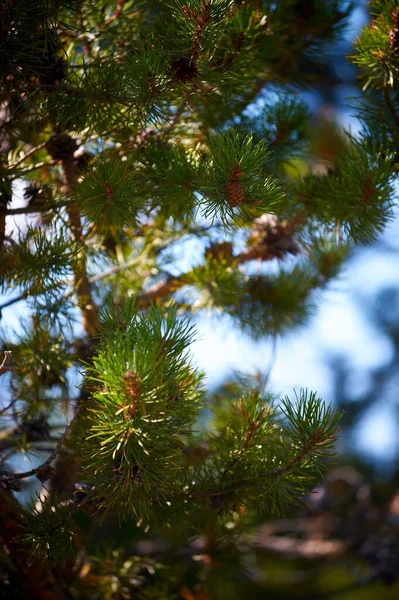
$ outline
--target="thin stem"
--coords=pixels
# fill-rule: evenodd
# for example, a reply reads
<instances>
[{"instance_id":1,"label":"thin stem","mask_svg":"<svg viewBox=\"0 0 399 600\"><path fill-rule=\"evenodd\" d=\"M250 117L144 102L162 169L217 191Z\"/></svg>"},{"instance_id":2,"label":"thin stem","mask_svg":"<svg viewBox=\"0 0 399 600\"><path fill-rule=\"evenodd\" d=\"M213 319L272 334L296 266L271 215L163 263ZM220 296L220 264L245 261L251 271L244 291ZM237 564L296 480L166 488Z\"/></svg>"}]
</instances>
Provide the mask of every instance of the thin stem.
<instances>
[{"instance_id":1,"label":"thin stem","mask_svg":"<svg viewBox=\"0 0 399 600\"><path fill-rule=\"evenodd\" d=\"M180 106L178 108L173 118L169 124L166 128L164 132L164 137L167 137L172 131L178 122L184 112L185 109L187 104L187 99L184 99Z\"/></svg>"},{"instance_id":2,"label":"thin stem","mask_svg":"<svg viewBox=\"0 0 399 600\"><path fill-rule=\"evenodd\" d=\"M24 175L26 174L34 171L40 169L45 166L53 166L57 164L57 163L56 159L52 161L44 161L36 163L36 164L21 170L16 174L8 178L12 181L19 178Z\"/></svg>"},{"instance_id":3,"label":"thin stem","mask_svg":"<svg viewBox=\"0 0 399 600\"><path fill-rule=\"evenodd\" d=\"M21 164L28 158L38 151L44 148L47 142L43 142L37 146L28 151L28 152L15 163L11 166L11 168L15 168Z\"/></svg>"},{"instance_id":4,"label":"thin stem","mask_svg":"<svg viewBox=\"0 0 399 600\"><path fill-rule=\"evenodd\" d=\"M28 206L12 209L10 209L6 211L6 216L18 215L25 214L39 213L46 212L55 208L55 205L51 206L43 204L44 205L32 206Z\"/></svg>"},{"instance_id":5,"label":"thin stem","mask_svg":"<svg viewBox=\"0 0 399 600\"><path fill-rule=\"evenodd\" d=\"M135 258L123 264L114 266L107 270L102 273L93 276L89 278L89 282L92 284L112 275L128 269L137 264L137 259Z\"/></svg>"},{"instance_id":6,"label":"thin stem","mask_svg":"<svg viewBox=\"0 0 399 600\"><path fill-rule=\"evenodd\" d=\"M7 372L14 371L18 370L16 366L11 366L10 364L12 357L12 352L10 351L4 351L4 357L2 362L0 365L0 376Z\"/></svg>"},{"instance_id":7,"label":"thin stem","mask_svg":"<svg viewBox=\"0 0 399 600\"><path fill-rule=\"evenodd\" d=\"M5 481L9 480L22 479L36 475L40 470L44 469L50 465L52 461L56 458L61 449L62 445L68 434L75 420L78 413L76 412L73 417L67 425L62 436L60 436L59 440L55 447L48 458L39 466L35 468L25 472L19 473L15 473L7 472L0 475L0 481Z\"/></svg>"},{"instance_id":8,"label":"thin stem","mask_svg":"<svg viewBox=\"0 0 399 600\"><path fill-rule=\"evenodd\" d=\"M121 16L123 11L124 5L125 0L117 0L117 3L115 11L104 23L102 27L102 29L107 27Z\"/></svg>"}]
</instances>

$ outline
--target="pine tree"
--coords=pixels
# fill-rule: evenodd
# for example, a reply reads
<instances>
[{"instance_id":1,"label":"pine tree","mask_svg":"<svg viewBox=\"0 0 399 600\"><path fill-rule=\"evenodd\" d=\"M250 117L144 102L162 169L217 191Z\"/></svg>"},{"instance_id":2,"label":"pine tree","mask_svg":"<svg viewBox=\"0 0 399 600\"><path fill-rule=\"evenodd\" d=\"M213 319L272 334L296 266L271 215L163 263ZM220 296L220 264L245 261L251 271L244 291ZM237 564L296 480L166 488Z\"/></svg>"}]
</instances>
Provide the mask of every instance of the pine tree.
<instances>
[{"instance_id":1,"label":"pine tree","mask_svg":"<svg viewBox=\"0 0 399 600\"><path fill-rule=\"evenodd\" d=\"M326 123L327 141L313 136L312 115L297 90L314 84L333 42L340 40L353 6L338 0L235 1L231 0L5 0L0 7L1 118L0 133L0 274L3 316L18 303L25 302L25 320L15 333L6 325L2 333L0 463L0 573L5 597L38 599L83 598L193 599L241 597L250 532L261 519L303 501L333 458L340 416L312 391L300 390L290 398L277 399L260 377L243 377L214 395L206 394L204 378L192 365L189 348L195 336L194 314L205 310L230 316L232 325L254 338L276 338L307 321L317 296L339 272L353 244L373 242L392 216L399 126L397 87L399 18L396 2L373 2L374 20L358 39L352 60L363 68L365 94L356 109L365 126L358 138ZM201 250L178 271L176 264L194 241ZM23 185L25 205L12 206L13 190ZM17 501L35 480L37 492L26 504ZM40 458L38 467L20 468L22 461ZM13 218L25 214L27 224L17 228Z\"/></svg>"}]
</instances>

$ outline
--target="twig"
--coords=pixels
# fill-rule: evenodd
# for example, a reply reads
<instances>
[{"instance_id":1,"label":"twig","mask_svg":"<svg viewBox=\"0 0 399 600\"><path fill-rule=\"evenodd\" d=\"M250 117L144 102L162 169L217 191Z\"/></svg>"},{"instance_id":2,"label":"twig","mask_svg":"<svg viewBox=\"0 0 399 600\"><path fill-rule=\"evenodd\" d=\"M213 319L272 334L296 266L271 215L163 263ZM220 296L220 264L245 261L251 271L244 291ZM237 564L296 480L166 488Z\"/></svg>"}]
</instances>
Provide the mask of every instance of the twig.
<instances>
[{"instance_id":1,"label":"twig","mask_svg":"<svg viewBox=\"0 0 399 600\"><path fill-rule=\"evenodd\" d=\"M63 435L60 437L58 442L54 449L51 453L49 457L40 465L28 471L20 473L16 473L6 472L0 475L0 481L10 481L18 479L23 479L35 475L39 472L49 467L51 462L56 458L60 450L62 445L70 430L77 416L78 412L77 411L65 428Z\"/></svg>"},{"instance_id":2,"label":"twig","mask_svg":"<svg viewBox=\"0 0 399 600\"><path fill-rule=\"evenodd\" d=\"M184 274L161 281L152 286L138 297L139 305L146 308L150 303L161 299L173 293L188 283L190 280L191 273L184 273ZM275 259L275 254L271 253L267 254L264 247L252 247L245 250L241 253L232 257L233 263L242 264L254 260L261 260L263 261ZM200 266L193 270L196 271L205 267Z\"/></svg>"},{"instance_id":3,"label":"twig","mask_svg":"<svg viewBox=\"0 0 399 600\"><path fill-rule=\"evenodd\" d=\"M93 299L90 282L87 274L85 254L82 247L82 251L74 267L74 277L79 307L82 313L84 327L88 335L96 335L99 325L99 318L98 309ZM71 200L67 207L69 221L69 225L77 243L83 245L83 232L79 210L76 204ZM76 175L76 168L72 159L67 159L62 161L62 165L64 170L65 182L68 194L72 199L73 187Z\"/></svg>"},{"instance_id":4,"label":"twig","mask_svg":"<svg viewBox=\"0 0 399 600\"><path fill-rule=\"evenodd\" d=\"M18 451L18 448L14 448L16 447L12 448L2 456L0 458L0 466L10 458L14 453Z\"/></svg>"},{"instance_id":5,"label":"twig","mask_svg":"<svg viewBox=\"0 0 399 600\"><path fill-rule=\"evenodd\" d=\"M21 176L33 171L37 170L45 166L53 166L57 164L57 160L54 160L50 161L43 161L36 163L36 164L21 170L16 174L8 178L12 181L21 177Z\"/></svg>"},{"instance_id":6,"label":"twig","mask_svg":"<svg viewBox=\"0 0 399 600\"><path fill-rule=\"evenodd\" d=\"M51 206L44 204L40 205L27 206L13 209L6 210L6 216L26 214L46 212L57 207L54 205ZM61 205L56 205L59 206Z\"/></svg>"},{"instance_id":7,"label":"twig","mask_svg":"<svg viewBox=\"0 0 399 600\"><path fill-rule=\"evenodd\" d=\"M109 26L109 25L120 17L123 11L124 4L125 0L117 0L117 5L115 11L104 23L102 27L103 28L105 28Z\"/></svg>"},{"instance_id":8,"label":"twig","mask_svg":"<svg viewBox=\"0 0 399 600\"><path fill-rule=\"evenodd\" d=\"M105 278L114 274L130 268L131 267L137 264L137 259L135 258L121 265L117 265L112 267L106 271L93 276L89 278L89 283L95 283Z\"/></svg>"},{"instance_id":9,"label":"twig","mask_svg":"<svg viewBox=\"0 0 399 600\"><path fill-rule=\"evenodd\" d=\"M37 146L28 151L28 152L15 163L11 165L11 168L15 168L21 164L28 158L38 151L44 148L47 142L43 142Z\"/></svg>"},{"instance_id":10,"label":"twig","mask_svg":"<svg viewBox=\"0 0 399 600\"><path fill-rule=\"evenodd\" d=\"M173 118L169 124L166 128L164 132L164 137L167 137L171 132L177 123L184 112L185 109L187 104L187 99L184 99L180 106L178 108Z\"/></svg>"},{"instance_id":11,"label":"twig","mask_svg":"<svg viewBox=\"0 0 399 600\"><path fill-rule=\"evenodd\" d=\"M9 409L13 407L13 405L17 402L18 398L16 396L7 406L3 407L0 411L0 416L4 415Z\"/></svg>"},{"instance_id":12,"label":"twig","mask_svg":"<svg viewBox=\"0 0 399 600\"><path fill-rule=\"evenodd\" d=\"M1 364L0 365L0 376L7 372L14 371L18 370L16 366L11 366L9 363L11 362L12 356L12 351L4 351L4 358Z\"/></svg>"}]
</instances>

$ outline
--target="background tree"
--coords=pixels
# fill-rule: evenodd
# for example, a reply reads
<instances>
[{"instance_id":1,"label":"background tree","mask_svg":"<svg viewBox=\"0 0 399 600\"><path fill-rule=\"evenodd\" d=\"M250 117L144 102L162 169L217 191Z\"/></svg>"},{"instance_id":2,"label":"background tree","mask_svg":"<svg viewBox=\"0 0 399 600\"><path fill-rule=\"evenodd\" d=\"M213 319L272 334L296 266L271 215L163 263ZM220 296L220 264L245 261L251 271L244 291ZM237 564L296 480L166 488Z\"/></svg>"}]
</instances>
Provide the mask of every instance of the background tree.
<instances>
[{"instance_id":1,"label":"background tree","mask_svg":"<svg viewBox=\"0 0 399 600\"><path fill-rule=\"evenodd\" d=\"M262 379L243 379L213 397L206 397L201 375L191 365L187 351L195 333L187 317L205 309L230 315L233 324L254 337L276 337L306 321L317 293L335 277L352 244L373 241L392 215L398 119L396 111L397 21L396 2L374 2L375 22L360 36L355 60L366 69L366 82L374 91L359 109L366 125L358 140L325 122L321 136L312 134L312 114L295 91L318 83L330 60L322 52L341 36L352 7L340 1L233 2L222 0L95 2L34 0L10 0L1 5L2 122L1 126L0 279L5 298L3 310L25 300L27 316L19 332L3 331L1 463L1 563L4 593L24 598L236 598L248 593L260 598L264 588L249 566L259 550L252 531L261 520L300 501L319 478L334 450L338 416L312 392L302 391L278 404ZM44 486L24 508L15 498L35 479ZM12 207L12 187L24 184L25 207ZM27 215L25 225L18 228L14 216ZM66 418L69 423L60 437L55 430ZM261 111L255 103L260 96L268 99ZM20 456L37 462L21 468Z\"/></svg>"}]
</instances>

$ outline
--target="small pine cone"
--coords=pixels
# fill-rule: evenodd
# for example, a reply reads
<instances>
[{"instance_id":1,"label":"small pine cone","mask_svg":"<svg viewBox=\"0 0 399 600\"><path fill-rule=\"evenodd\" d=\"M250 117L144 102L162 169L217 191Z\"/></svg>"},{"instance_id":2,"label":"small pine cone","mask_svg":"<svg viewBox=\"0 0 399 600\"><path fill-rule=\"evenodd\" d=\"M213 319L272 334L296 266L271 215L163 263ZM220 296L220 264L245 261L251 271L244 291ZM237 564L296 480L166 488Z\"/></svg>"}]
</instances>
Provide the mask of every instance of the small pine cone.
<instances>
[{"instance_id":1,"label":"small pine cone","mask_svg":"<svg viewBox=\"0 0 399 600\"><path fill-rule=\"evenodd\" d=\"M43 85L54 85L59 84L62 80L66 78L67 74L67 64L65 60L61 57L55 54L51 55L45 55L44 59L44 63L40 70L40 83Z\"/></svg>"},{"instance_id":2,"label":"small pine cone","mask_svg":"<svg viewBox=\"0 0 399 600\"><path fill-rule=\"evenodd\" d=\"M124 379L127 391L132 400L138 400L140 397L141 386L140 381L136 373L132 371L127 371L124 376Z\"/></svg>"},{"instance_id":3,"label":"small pine cone","mask_svg":"<svg viewBox=\"0 0 399 600\"><path fill-rule=\"evenodd\" d=\"M230 180L225 186L225 193L228 201L231 207L236 207L240 205L244 202L245 193L245 189L243 185L240 181L236 180Z\"/></svg>"},{"instance_id":4,"label":"small pine cone","mask_svg":"<svg viewBox=\"0 0 399 600\"><path fill-rule=\"evenodd\" d=\"M395 27L391 29L390 34L390 47L395 53L399 51L399 28Z\"/></svg>"},{"instance_id":5,"label":"small pine cone","mask_svg":"<svg viewBox=\"0 0 399 600\"><path fill-rule=\"evenodd\" d=\"M172 70L174 71L176 80L183 83L189 82L193 80L197 76L198 72L198 68L196 63L193 59L186 56L184 56L175 60L174 60L171 66Z\"/></svg>"},{"instance_id":6,"label":"small pine cone","mask_svg":"<svg viewBox=\"0 0 399 600\"><path fill-rule=\"evenodd\" d=\"M78 146L75 140L65 133L59 133L61 134L56 134L51 137L46 144L46 148L50 156L55 160L67 160L72 157Z\"/></svg>"}]
</instances>

